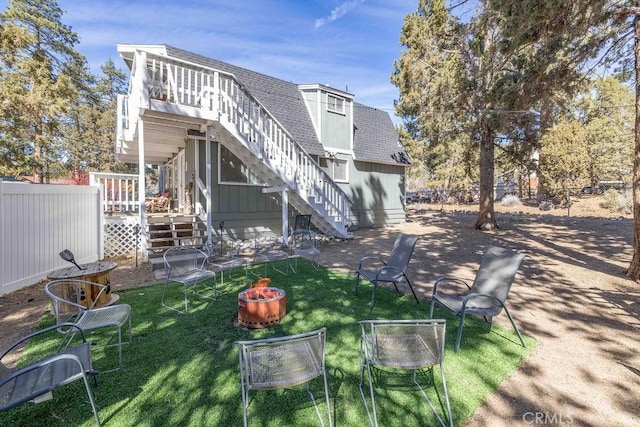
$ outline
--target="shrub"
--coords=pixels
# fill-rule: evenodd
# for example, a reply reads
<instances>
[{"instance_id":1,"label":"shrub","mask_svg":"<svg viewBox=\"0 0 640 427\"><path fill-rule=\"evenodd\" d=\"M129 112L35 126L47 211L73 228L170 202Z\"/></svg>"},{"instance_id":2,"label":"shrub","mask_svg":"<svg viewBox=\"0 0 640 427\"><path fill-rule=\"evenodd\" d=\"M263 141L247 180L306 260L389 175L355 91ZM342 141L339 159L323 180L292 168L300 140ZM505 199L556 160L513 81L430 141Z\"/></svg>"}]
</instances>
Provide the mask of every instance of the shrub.
<instances>
[{"instance_id":1,"label":"shrub","mask_svg":"<svg viewBox=\"0 0 640 427\"><path fill-rule=\"evenodd\" d=\"M516 207L520 205L520 201L518 197L514 195L506 195L501 199L501 203L503 206L510 207Z\"/></svg>"},{"instance_id":2,"label":"shrub","mask_svg":"<svg viewBox=\"0 0 640 427\"><path fill-rule=\"evenodd\" d=\"M541 202L540 201L539 209L542 211L549 211L554 209L555 207L553 202L549 200L545 200Z\"/></svg>"},{"instance_id":3,"label":"shrub","mask_svg":"<svg viewBox=\"0 0 640 427\"><path fill-rule=\"evenodd\" d=\"M602 208L613 210L617 205L619 197L620 196L616 189L609 189L605 191L604 195L604 199L602 203L600 204Z\"/></svg>"}]
</instances>

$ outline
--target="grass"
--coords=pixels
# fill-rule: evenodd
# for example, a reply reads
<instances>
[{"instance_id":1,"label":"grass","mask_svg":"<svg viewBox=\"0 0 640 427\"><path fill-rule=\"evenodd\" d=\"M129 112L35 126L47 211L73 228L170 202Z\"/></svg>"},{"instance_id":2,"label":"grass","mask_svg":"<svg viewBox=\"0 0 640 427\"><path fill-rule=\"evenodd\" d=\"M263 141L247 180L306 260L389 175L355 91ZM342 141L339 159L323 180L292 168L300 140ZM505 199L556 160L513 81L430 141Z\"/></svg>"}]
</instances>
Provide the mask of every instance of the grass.
<instances>
[{"instance_id":1,"label":"grass","mask_svg":"<svg viewBox=\"0 0 640 427\"><path fill-rule=\"evenodd\" d=\"M102 423L108 426L145 426L174 425L187 426L242 425L242 415L238 357L235 341L295 334L327 327L326 359L334 425L359 427L366 424L368 418L359 390L359 319L408 319L428 317L428 302L417 304L411 295L401 296L393 290L378 288L373 313L368 308L372 288L367 281L362 283L357 296L353 295L354 276L327 269L313 270L307 262L301 262L299 274L286 276L273 271L271 285L287 291L287 314L280 324L264 330L247 331L233 326L232 320L237 310L237 294L247 287L238 272L220 288L219 300L213 301L190 295L188 315L182 315L161 306L162 284L119 292L120 301L132 305L133 341L123 347L124 370L98 375L98 387L94 391ZM440 308L434 317L447 319L447 340L445 354L445 373L455 425L461 425L517 366L535 345L532 339L525 337L528 348L522 348L514 332L494 326L490 329L484 321L472 318L466 319L460 353L453 352L457 320ZM54 391L54 399L36 405L24 404L0 415L0 425L24 426L93 425L93 416L81 380ZM249 408L250 425L277 426L319 425L315 410L303 387L294 389L251 393L254 398ZM437 425L436 418L417 390L405 387L376 388L379 425L403 427ZM94 348L94 363L97 369L107 369L118 361L115 347L105 348L99 345ZM167 299L179 307L182 302L182 286L177 284L169 288ZM54 336L46 342L28 348L24 358L34 357L59 337ZM322 381L317 379L311 384L317 398L322 405ZM99 332L89 336L100 344L114 336ZM41 321L40 328L53 324L53 318L48 315ZM439 402L436 392L432 386L427 391L434 402ZM442 390L437 369L434 373L437 390Z\"/></svg>"}]
</instances>

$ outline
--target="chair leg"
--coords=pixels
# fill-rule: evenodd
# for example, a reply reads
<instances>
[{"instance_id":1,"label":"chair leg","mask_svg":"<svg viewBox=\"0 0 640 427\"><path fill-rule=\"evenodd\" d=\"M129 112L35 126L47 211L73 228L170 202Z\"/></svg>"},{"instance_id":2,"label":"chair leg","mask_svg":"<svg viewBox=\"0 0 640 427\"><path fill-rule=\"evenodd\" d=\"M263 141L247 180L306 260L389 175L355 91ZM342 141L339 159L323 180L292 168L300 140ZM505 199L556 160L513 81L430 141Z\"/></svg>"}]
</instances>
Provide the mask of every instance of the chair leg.
<instances>
[{"instance_id":1,"label":"chair leg","mask_svg":"<svg viewBox=\"0 0 640 427\"><path fill-rule=\"evenodd\" d=\"M526 345L511 315L506 306L503 305L503 306L508 317L513 327L519 338L522 345L522 346L526 348Z\"/></svg>"},{"instance_id":2,"label":"chair leg","mask_svg":"<svg viewBox=\"0 0 640 427\"><path fill-rule=\"evenodd\" d=\"M363 360L363 357L361 353L360 362L360 376L359 387L360 393L364 403L371 426L378 426L377 416L375 404L375 400L372 375L370 365ZM372 409L373 415L373 419L371 416L364 392L362 388L364 383L364 373L365 363L366 365L370 392Z\"/></svg>"},{"instance_id":3,"label":"chair leg","mask_svg":"<svg viewBox=\"0 0 640 427\"><path fill-rule=\"evenodd\" d=\"M448 417L450 427L453 427L453 422L450 404L447 388L446 383L443 366L441 361L440 365L441 381L442 379L443 388L445 396L445 400L447 409L447 419Z\"/></svg>"},{"instance_id":4,"label":"chair leg","mask_svg":"<svg viewBox=\"0 0 640 427\"><path fill-rule=\"evenodd\" d=\"M284 271L277 267L277 265L275 265L274 264L273 269L286 276L290 275L289 274L288 272L290 268L290 259L288 256L286 259L280 260L278 261L286 261L286 265L284 269Z\"/></svg>"},{"instance_id":5,"label":"chair leg","mask_svg":"<svg viewBox=\"0 0 640 427\"><path fill-rule=\"evenodd\" d=\"M354 295L357 295L358 287L360 280L360 274L358 271L356 274L356 280L354 290Z\"/></svg>"},{"instance_id":6,"label":"chair leg","mask_svg":"<svg viewBox=\"0 0 640 427\"><path fill-rule=\"evenodd\" d=\"M417 372L415 369L413 372L413 381L414 383L420 391L423 396L432 410L439 422L443 427L446 426L442 418L438 413L435 407L420 384L417 380ZM449 410L448 415L448 419L451 420L450 413L449 405L448 396L446 392L446 384L444 385L445 395L447 403L447 407ZM443 383L444 383L444 377L442 369L440 365L442 377ZM433 371L430 367L432 382L433 380ZM435 387L435 381L434 383L434 389Z\"/></svg>"},{"instance_id":7,"label":"chair leg","mask_svg":"<svg viewBox=\"0 0 640 427\"><path fill-rule=\"evenodd\" d=\"M212 280L212 284L210 287L211 292L213 293L213 298L206 295L207 290L209 289L207 285L208 279L204 281L191 285L194 294L199 296L205 298L213 300L217 300L218 296L217 285L216 275L213 275L210 279ZM198 291L198 286L202 286L204 288L202 291ZM185 290L187 290L188 286L185 286Z\"/></svg>"},{"instance_id":8,"label":"chair leg","mask_svg":"<svg viewBox=\"0 0 640 427\"><path fill-rule=\"evenodd\" d=\"M459 350L460 343L462 334L464 320L465 314L463 310L458 316L459 318L459 323L457 333L456 335L456 339L454 351L457 353Z\"/></svg>"},{"instance_id":9,"label":"chair leg","mask_svg":"<svg viewBox=\"0 0 640 427\"><path fill-rule=\"evenodd\" d=\"M129 332L129 336L128 341L124 344L128 344L132 342L132 324L131 313L129 313L128 320Z\"/></svg>"},{"instance_id":10,"label":"chair leg","mask_svg":"<svg viewBox=\"0 0 640 427\"><path fill-rule=\"evenodd\" d=\"M166 292L169 282L165 282L165 287L164 287L161 299L161 304L166 307L166 303L165 305L164 300Z\"/></svg>"},{"instance_id":11,"label":"chair leg","mask_svg":"<svg viewBox=\"0 0 640 427\"><path fill-rule=\"evenodd\" d=\"M293 266L289 261L289 267L290 267L293 274L297 274L298 270L298 260L299 256L295 255L297 256L294 256L295 260Z\"/></svg>"},{"instance_id":12,"label":"chair leg","mask_svg":"<svg viewBox=\"0 0 640 427\"><path fill-rule=\"evenodd\" d=\"M114 372L122 369L123 365L122 358L122 334L121 325L114 323L110 323L111 326L116 326L118 333L118 340L117 344L109 344L105 347L117 346L118 350L118 366L114 368L102 371L99 372L103 374L106 373Z\"/></svg>"},{"instance_id":13,"label":"chair leg","mask_svg":"<svg viewBox=\"0 0 640 427\"><path fill-rule=\"evenodd\" d=\"M325 425L323 420L314 395L313 394L310 389L310 384L308 381L306 384L306 389L314 405L315 410L317 415L320 422L323 427ZM325 378L325 389L329 419L329 426L332 427L332 423L331 419L330 408L328 397L328 390L326 380L326 376ZM323 376L324 378L324 373Z\"/></svg>"},{"instance_id":14,"label":"chair leg","mask_svg":"<svg viewBox=\"0 0 640 427\"><path fill-rule=\"evenodd\" d=\"M244 390L244 388L243 387L242 394L243 415L243 426L246 427L248 426L248 413L247 415L249 402L248 399L248 391Z\"/></svg>"},{"instance_id":15,"label":"chair leg","mask_svg":"<svg viewBox=\"0 0 640 427\"><path fill-rule=\"evenodd\" d=\"M435 302L435 298L432 296L430 304L429 319L433 319L433 314Z\"/></svg>"},{"instance_id":16,"label":"chair leg","mask_svg":"<svg viewBox=\"0 0 640 427\"><path fill-rule=\"evenodd\" d=\"M119 365L119 369L122 368L123 364L122 363L122 330L121 326L118 326L118 353Z\"/></svg>"},{"instance_id":17,"label":"chair leg","mask_svg":"<svg viewBox=\"0 0 640 427\"><path fill-rule=\"evenodd\" d=\"M372 296L371 301L369 305L371 310L373 309L375 302L375 297L377 286L377 281L373 281L375 282L372 282L373 288L372 292Z\"/></svg>"},{"instance_id":18,"label":"chair leg","mask_svg":"<svg viewBox=\"0 0 640 427\"><path fill-rule=\"evenodd\" d=\"M408 277L406 275L404 276L410 288L417 303L418 304L419 304L419 300L410 281Z\"/></svg>"},{"instance_id":19,"label":"chair leg","mask_svg":"<svg viewBox=\"0 0 640 427\"><path fill-rule=\"evenodd\" d=\"M83 379L88 396L92 409L95 418L96 424L97 427L100 427L101 425L97 408L93 394L91 390L87 379L86 374L83 373Z\"/></svg>"},{"instance_id":20,"label":"chair leg","mask_svg":"<svg viewBox=\"0 0 640 427\"><path fill-rule=\"evenodd\" d=\"M248 278L248 262L244 264L245 272L245 278L244 285L247 286L248 286L249 283Z\"/></svg>"},{"instance_id":21,"label":"chair leg","mask_svg":"<svg viewBox=\"0 0 640 427\"><path fill-rule=\"evenodd\" d=\"M165 285L161 299L161 305L169 309L177 312L183 314L187 314L187 308L188 310L187 301L187 287L183 285L184 287L184 292L185 311L182 311L174 307L172 307L164 303L165 294L169 283L168 281Z\"/></svg>"},{"instance_id":22,"label":"chair leg","mask_svg":"<svg viewBox=\"0 0 640 427\"><path fill-rule=\"evenodd\" d=\"M323 373L324 386L325 390L325 395L327 407L327 413L329 421L329 427L333 427L331 413L330 400L328 384L327 379L326 373L327 372Z\"/></svg>"},{"instance_id":23,"label":"chair leg","mask_svg":"<svg viewBox=\"0 0 640 427\"><path fill-rule=\"evenodd\" d=\"M311 261L313 268L317 271L319 271L319 260L317 255L314 255Z\"/></svg>"}]
</instances>

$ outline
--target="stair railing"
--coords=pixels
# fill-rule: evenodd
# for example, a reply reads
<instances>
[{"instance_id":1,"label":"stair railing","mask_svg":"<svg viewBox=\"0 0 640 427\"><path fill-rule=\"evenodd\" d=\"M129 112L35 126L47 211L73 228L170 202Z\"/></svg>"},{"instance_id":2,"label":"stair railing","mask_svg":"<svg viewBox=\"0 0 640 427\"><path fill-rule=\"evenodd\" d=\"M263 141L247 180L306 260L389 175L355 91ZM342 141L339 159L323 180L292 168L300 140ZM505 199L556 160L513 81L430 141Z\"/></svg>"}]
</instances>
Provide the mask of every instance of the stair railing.
<instances>
[{"instance_id":1,"label":"stair railing","mask_svg":"<svg viewBox=\"0 0 640 427\"><path fill-rule=\"evenodd\" d=\"M324 217L331 216L334 228L345 235L352 203L347 195L303 148L298 145L282 125L231 74L189 62L138 51L135 57L129 91L130 102L132 98L140 105L148 104L150 100L160 100L202 110L212 119L232 128L244 144L274 172L285 185L294 190ZM128 106L133 110L134 104Z\"/></svg>"}]
</instances>

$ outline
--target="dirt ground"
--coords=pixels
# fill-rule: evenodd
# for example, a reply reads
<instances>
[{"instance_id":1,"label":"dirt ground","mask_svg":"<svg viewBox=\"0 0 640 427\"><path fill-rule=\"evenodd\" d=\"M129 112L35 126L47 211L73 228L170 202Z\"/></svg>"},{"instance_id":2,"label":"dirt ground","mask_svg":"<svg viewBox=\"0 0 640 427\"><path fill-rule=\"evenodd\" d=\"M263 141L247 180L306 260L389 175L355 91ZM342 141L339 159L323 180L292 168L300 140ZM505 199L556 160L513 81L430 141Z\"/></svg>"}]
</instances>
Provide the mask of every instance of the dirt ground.
<instances>
[{"instance_id":1,"label":"dirt ground","mask_svg":"<svg viewBox=\"0 0 640 427\"><path fill-rule=\"evenodd\" d=\"M567 217L567 208L542 212L537 206L496 207L499 230L487 233L474 230L477 206L409 205L406 223L388 228L355 231L353 240L324 242L321 246L321 264L352 273L363 254L388 254L398 231L420 235L410 266L410 276L423 300L429 299L434 279L445 274L471 280L486 246L493 244L521 251L526 256L509 296L508 306L522 334L536 338L538 345L516 371L506 379L469 420L467 426L571 425L588 426L638 426L640 420L640 285L626 278L624 272L632 256L633 224L631 216L609 212L599 207L594 196L574 200ZM42 283L0 297L0 349L32 329L45 311L47 303ZM159 282L147 263L136 268L133 260L118 260L119 266L111 273L112 291ZM493 321L510 329L510 324L504 312ZM425 316L428 317L428 303L424 301ZM449 383L449 389L465 385Z\"/></svg>"}]
</instances>

